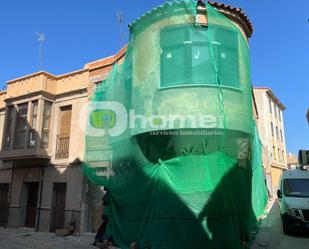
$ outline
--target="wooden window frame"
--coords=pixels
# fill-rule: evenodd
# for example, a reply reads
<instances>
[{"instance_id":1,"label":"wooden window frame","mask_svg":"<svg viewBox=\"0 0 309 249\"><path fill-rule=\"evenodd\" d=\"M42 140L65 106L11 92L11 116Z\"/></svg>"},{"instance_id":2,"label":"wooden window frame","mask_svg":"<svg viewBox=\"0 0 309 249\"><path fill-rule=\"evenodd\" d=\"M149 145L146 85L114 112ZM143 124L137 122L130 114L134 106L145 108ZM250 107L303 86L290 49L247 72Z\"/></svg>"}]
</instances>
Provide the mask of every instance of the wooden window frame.
<instances>
[{"instance_id":1,"label":"wooden window frame","mask_svg":"<svg viewBox=\"0 0 309 249\"><path fill-rule=\"evenodd\" d=\"M3 146L4 150L10 150L13 144L14 123L14 115L15 109L14 105L11 105L7 107L6 120L4 136Z\"/></svg>"},{"instance_id":2,"label":"wooden window frame","mask_svg":"<svg viewBox=\"0 0 309 249\"><path fill-rule=\"evenodd\" d=\"M50 143L50 131L52 111L52 106L53 106L52 102L45 100L44 99L43 105L42 122L41 136L40 147L43 148L48 148ZM43 140L43 134L47 134L47 145ZM48 104L50 109L46 114L45 109L45 108ZM45 120L47 120L47 128L44 127Z\"/></svg>"},{"instance_id":3,"label":"wooden window frame","mask_svg":"<svg viewBox=\"0 0 309 249\"><path fill-rule=\"evenodd\" d=\"M36 147L37 141L37 133L39 121L38 118L39 106L39 102L38 100L35 100L31 101L31 108L29 128L28 140L27 144L28 148L32 148ZM36 118L35 127L34 126L34 118ZM32 145L31 143L33 140L34 144ZM35 104L36 106L36 113L35 110ZM34 135L34 139L33 137Z\"/></svg>"},{"instance_id":4,"label":"wooden window frame","mask_svg":"<svg viewBox=\"0 0 309 249\"><path fill-rule=\"evenodd\" d=\"M65 159L69 157L70 145L71 128L72 120L72 105L64 105L66 106L62 106L58 109L60 110L59 115L59 125L57 134L56 147L56 151L55 158L58 159ZM70 118L69 130L68 133L62 133L62 125L63 119L62 112L67 111L65 110L69 110L71 111Z\"/></svg>"},{"instance_id":5,"label":"wooden window frame","mask_svg":"<svg viewBox=\"0 0 309 249\"><path fill-rule=\"evenodd\" d=\"M27 139L27 130L29 126L28 121L29 110L28 106L28 102L23 102L25 103L18 104L17 107L16 115L15 120L14 140L14 146L13 144L14 149L25 149L25 143ZM26 120L25 127L23 128L19 128L19 122L23 120ZM26 106L26 114L21 115L21 106ZM17 138L20 134L24 134L24 136L22 140L18 142L21 144L17 144L18 141ZM20 137L22 138L22 136Z\"/></svg>"}]
</instances>

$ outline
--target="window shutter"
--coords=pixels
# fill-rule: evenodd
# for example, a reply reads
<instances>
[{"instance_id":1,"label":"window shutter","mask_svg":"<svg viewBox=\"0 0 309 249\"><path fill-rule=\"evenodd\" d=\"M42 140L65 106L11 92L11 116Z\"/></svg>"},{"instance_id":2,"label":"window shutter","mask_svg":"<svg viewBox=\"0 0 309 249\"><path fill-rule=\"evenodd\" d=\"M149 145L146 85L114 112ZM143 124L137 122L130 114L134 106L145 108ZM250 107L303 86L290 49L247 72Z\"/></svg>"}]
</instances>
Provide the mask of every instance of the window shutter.
<instances>
[{"instance_id":1,"label":"window shutter","mask_svg":"<svg viewBox=\"0 0 309 249\"><path fill-rule=\"evenodd\" d=\"M70 134L71 122L71 117L72 109L70 105L69 107L67 107L61 108L61 120L60 129L59 133L62 134Z\"/></svg>"},{"instance_id":2,"label":"window shutter","mask_svg":"<svg viewBox=\"0 0 309 249\"><path fill-rule=\"evenodd\" d=\"M217 26L215 32L215 36L218 43L216 46L216 59L220 73L221 79L221 85L235 87L239 88L239 73L238 50L238 35L236 31L230 30L225 27L224 28Z\"/></svg>"}]
</instances>

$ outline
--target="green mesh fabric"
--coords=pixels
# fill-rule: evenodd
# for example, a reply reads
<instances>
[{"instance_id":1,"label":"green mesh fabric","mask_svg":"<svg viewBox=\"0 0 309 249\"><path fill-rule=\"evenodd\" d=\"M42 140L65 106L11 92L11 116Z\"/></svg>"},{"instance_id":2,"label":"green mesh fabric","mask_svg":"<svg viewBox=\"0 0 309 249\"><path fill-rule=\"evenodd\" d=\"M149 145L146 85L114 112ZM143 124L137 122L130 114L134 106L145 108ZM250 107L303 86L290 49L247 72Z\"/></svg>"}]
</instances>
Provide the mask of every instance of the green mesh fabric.
<instances>
[{"instance_id":1,"label":"green mesh fabric","mask_svg":"<svg viewBox=\"0 0 309 249\"><path fill-rule=\"evenodd\" d=\"M89 112L89 126L106 131L105 135L95 136L89 132L86 138L84 173L92 183L105 186L109 189L111 197L108 209L109 224L107 235L112 235L117 245L125 249L134 241L142 248L162 249L188 248L235 249L241 248L242 241L249 241L251 233L256 227L258 217L263 213L267 199L261 157L261 145L252 112L252 93L250 76L249 53L247 41L239 27L209 4L206 5L208 28L196 23L196 1L189 1L167 3L149 12L133 23L130 29L130 38L124 61L115 64L107 79L98 85L91 99L92 108ZM100 107L100 101L108 102L112 106L115 102L120 103L129 112L133 110L135 116L128 115L123 119L107 107ZM117 125L120 120L128 122L126 128L116 136L109 134L110 129ZM173 116L175 122L165 122L167 117ZM203 122L197 122L194 118L204 116ZM146 117L146 122L140 116Z\"/></svg>"}]
</instances>

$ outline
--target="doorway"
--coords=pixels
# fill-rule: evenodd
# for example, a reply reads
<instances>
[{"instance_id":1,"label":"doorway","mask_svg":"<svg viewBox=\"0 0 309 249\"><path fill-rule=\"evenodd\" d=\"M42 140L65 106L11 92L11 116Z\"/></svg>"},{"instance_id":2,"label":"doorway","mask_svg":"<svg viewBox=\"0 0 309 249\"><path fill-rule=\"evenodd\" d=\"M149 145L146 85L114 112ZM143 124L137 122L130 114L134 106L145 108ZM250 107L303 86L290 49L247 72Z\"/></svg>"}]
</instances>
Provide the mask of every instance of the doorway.
<instances>
[{"instance_id":1,"label":"doorway","mask_svg":"<svg viewBox=\"0 0 309 249\"><path fill-rule=\"evenodd\" d=\"M65 215L65 210L66 192L67 184L65 183L54 183L53 185L52 206L51 221L50 232L55 232L56 229L61 229L64 227Z\"/></svg>"},{"instance_id":2,"label":"doorway","mask_svg":"<svg viewBox=\"0 0 309 249\"><path fill-rule=\"evenodd\" d=\"M36 217L37 207L38 192L39 186L38 182L29 182L31 183L26 183L28 188L27 204L26 211L26 217L25 226L27 227L34 228L35 226Z\"/></svg>"},{"instance_id":3,"label":"doorway","mask_svg":"<svg viewBox=\"0 0 309 249\"><path fill-rule=\"evenodd\" d=\"M7 225L8 219L8 198L9 184L7 183L3 183L1 184L0 185L0 226L4 226Z\"/></svg>"}]
</instances>

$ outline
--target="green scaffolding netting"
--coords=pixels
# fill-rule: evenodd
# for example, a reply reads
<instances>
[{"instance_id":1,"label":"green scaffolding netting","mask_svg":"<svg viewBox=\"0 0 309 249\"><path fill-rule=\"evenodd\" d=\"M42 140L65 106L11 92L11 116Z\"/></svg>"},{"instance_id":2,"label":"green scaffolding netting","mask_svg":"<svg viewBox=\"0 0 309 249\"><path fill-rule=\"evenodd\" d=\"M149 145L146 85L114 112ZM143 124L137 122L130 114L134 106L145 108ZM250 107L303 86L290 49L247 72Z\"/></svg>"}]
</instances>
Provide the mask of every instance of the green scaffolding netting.
<instances>
[{"instance_id":1,"label":"green scaffolding netting","mask_svg":"<svg viewBox=\"0 0 309 249\"><path fill-rule=\"evenodd\" d=\"M147 13L131 25L129 42L124 60L115 64L107 79L97 85L89 106L87 122L84 173L92 183L108 187L110 194L110 202L106 210L109 219L107 235L112 235L116 244L125 249L134 241L138 243L139 248L165 249L186 248L235 249L241 248L242 241L249 241L251 232L256 228L257 218L263 213L267 198L261 158L261 145L252 112L252 92L250 76L249 50L246 37L238 25L207 3L203 14L207 17L208 25L201 25L197 20L197 2L192 0L167 3Z\"/></svg>"}]
</instances>

